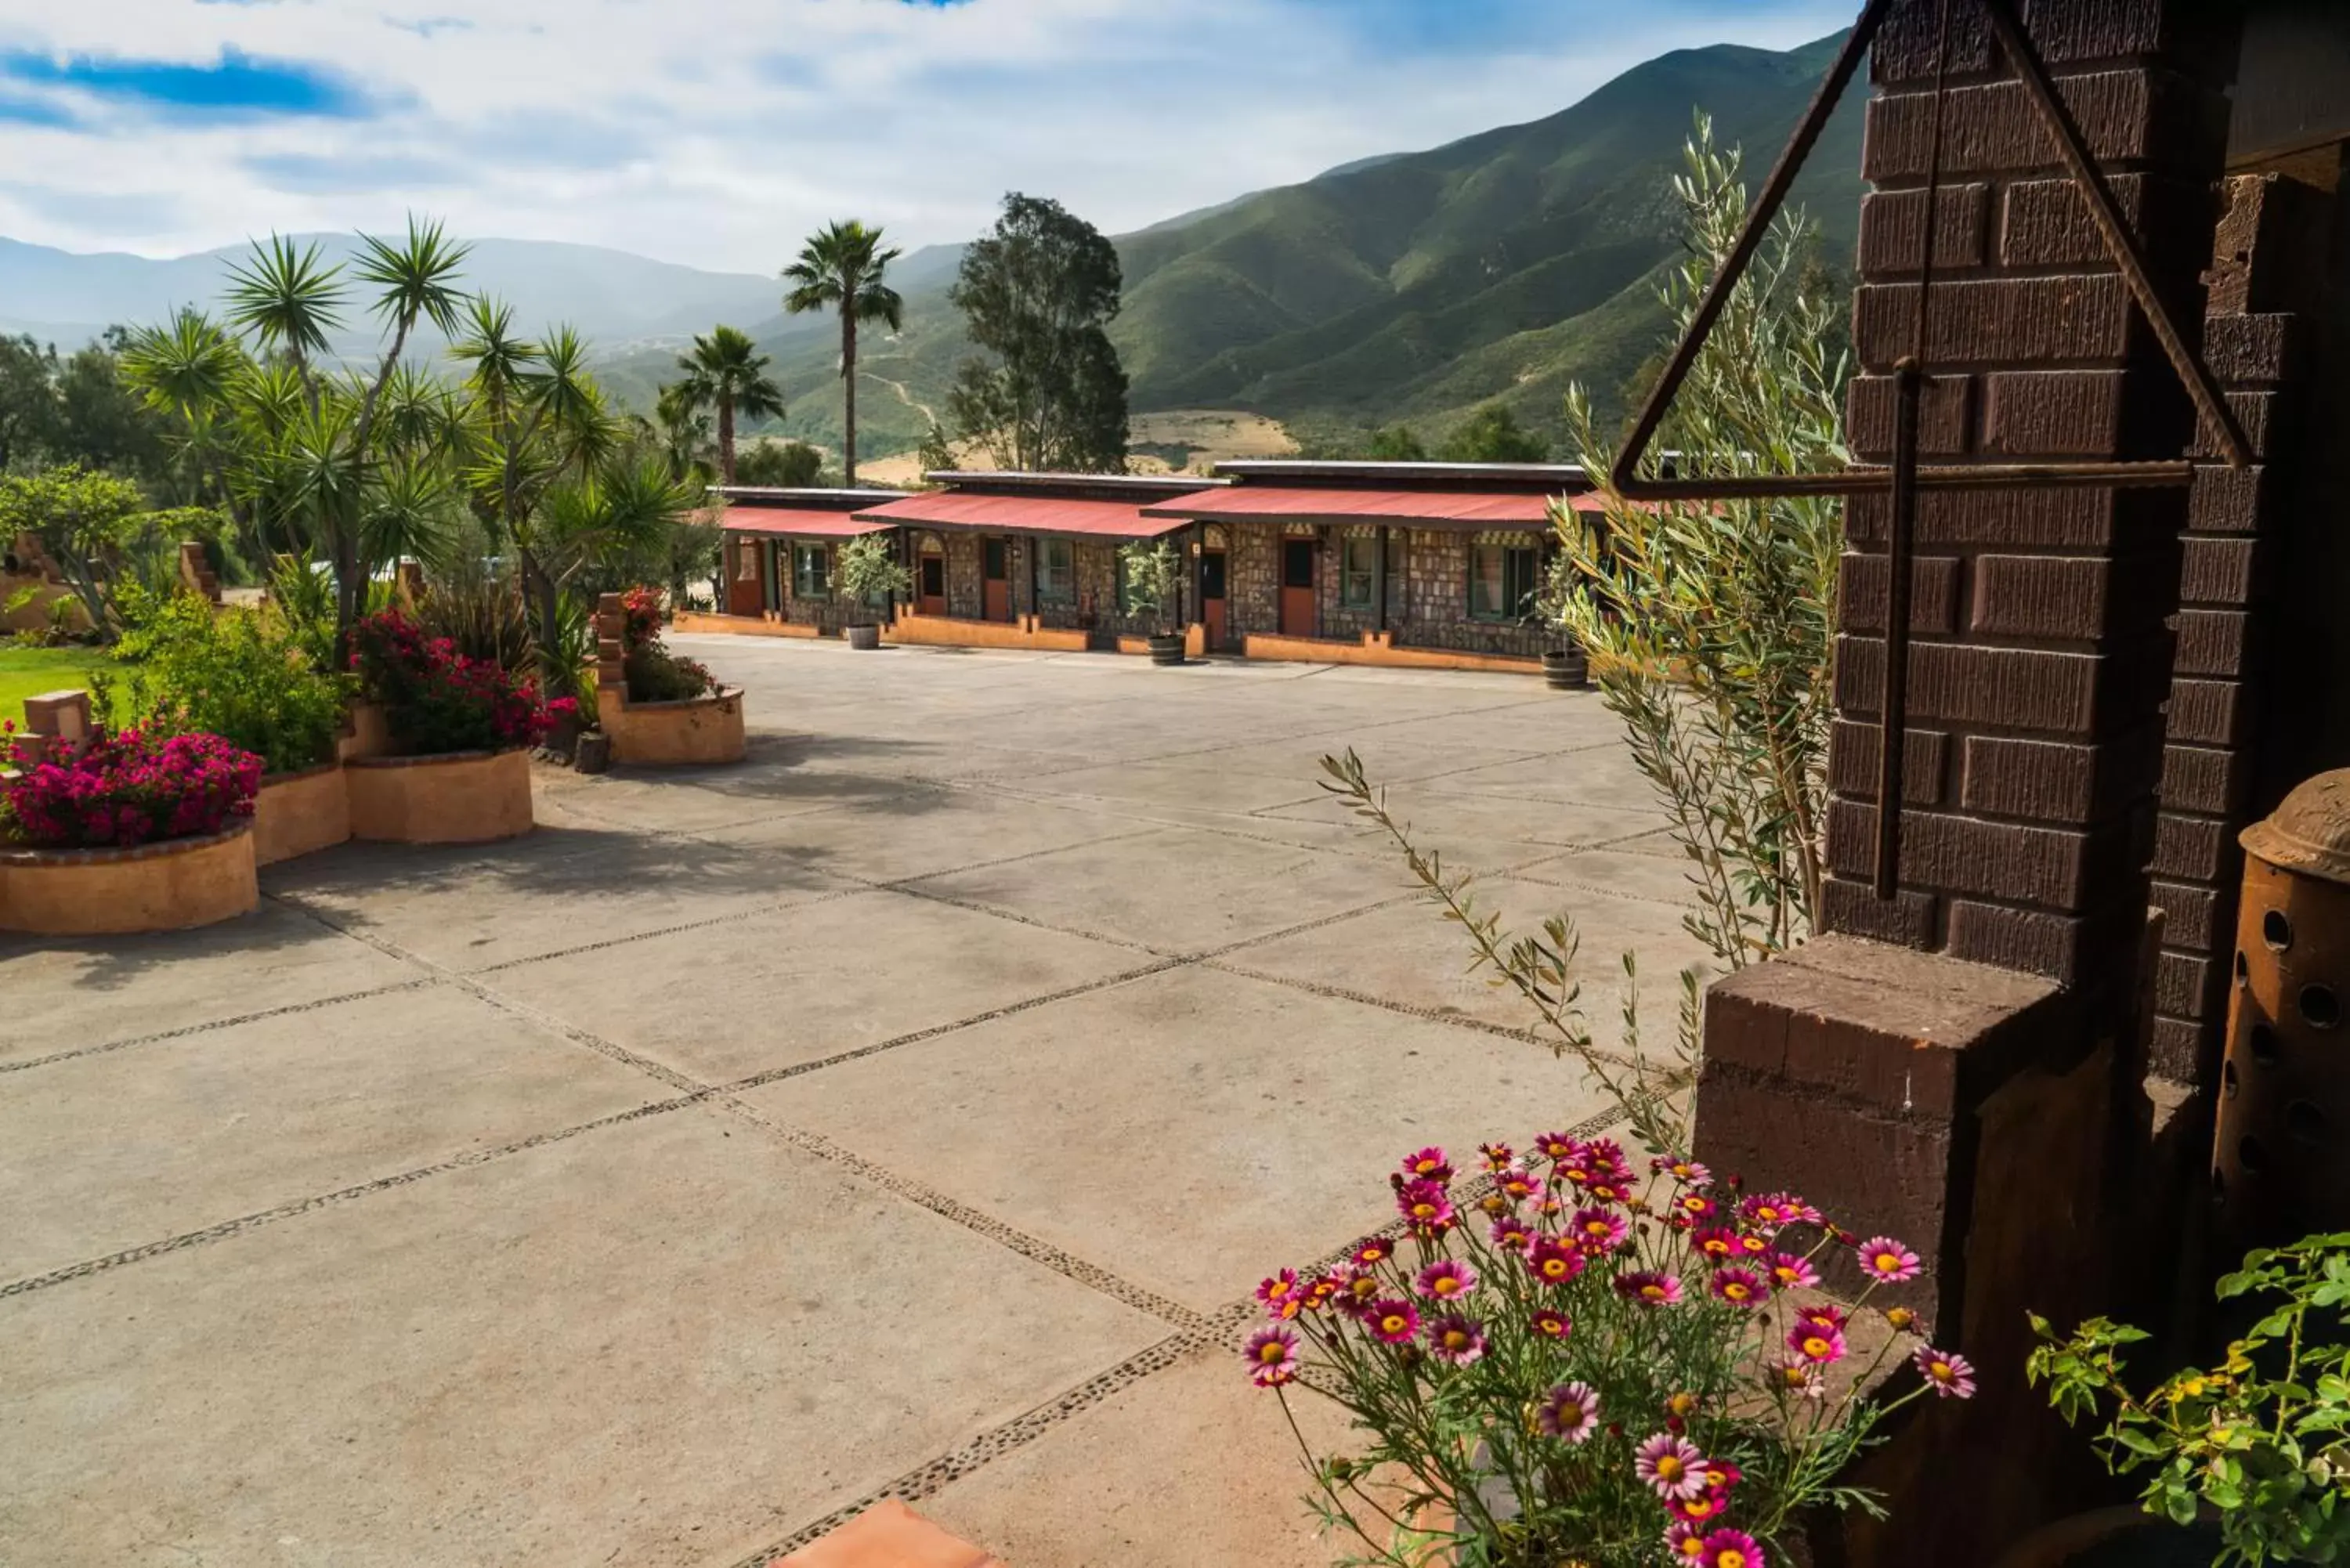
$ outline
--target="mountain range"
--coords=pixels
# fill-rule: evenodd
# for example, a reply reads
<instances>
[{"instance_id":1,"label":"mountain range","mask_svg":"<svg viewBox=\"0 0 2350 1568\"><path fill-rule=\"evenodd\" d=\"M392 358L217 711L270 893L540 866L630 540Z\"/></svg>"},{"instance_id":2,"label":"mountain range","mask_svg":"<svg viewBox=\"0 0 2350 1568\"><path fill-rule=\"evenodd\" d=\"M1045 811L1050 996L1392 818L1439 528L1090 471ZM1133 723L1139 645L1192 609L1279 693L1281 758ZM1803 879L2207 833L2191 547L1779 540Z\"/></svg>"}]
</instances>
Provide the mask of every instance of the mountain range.
<instances>
[{"instance_id":1,"label":"mountain range","mask_svg":"<svg viewBox=\"0 0 2350 1568\"><path fill-rule=\"evenodd\" d=\"M1749 183L1758 183L1842 41L1839 35L1783 53L1728 45L1674 52L1640 64L1561 112L1421 151L1359 160L1311 180L1177 216L1117 240L1127 278L1124 310L1111 330L1130 376L1135 410L1247 410L1310 435L1405 421L1435 434L1484 402L1503 400L1534 429L1555 431L1565 386L1579 379L1610 412L1627 377L1658 348L1667 326L1654 295L1659 271L1678 255L1679 213L1669 188L1695 109L1711 115L1718 141L1747 150ZM626 402L647 408L688 335L723 320L746 328L770 355L793 407L783 431L828 445L838 437L837 338L828 318L784 317L775 278L703 271L596 247L489 238L473 244L467 282L515 301L522 321L570 320L598 345L600 374ZM156 320L179 302L213 300L239 246L162 262L122 254L78 255L0 239L0 327L74 343L109 322ZM947 296L962 247L941 244L900 257L891 277L907 300L903 331L867 337L863 368L879 384L860 398L864 451L878 454L917 442L969 347ZM1820 228L1824 255L1849 257L1857 224L1860 119L1856 109L1836 114L1794 192ZM330 256L348 254L348 236L318 236Z\"/></svg>"}]
</instances>

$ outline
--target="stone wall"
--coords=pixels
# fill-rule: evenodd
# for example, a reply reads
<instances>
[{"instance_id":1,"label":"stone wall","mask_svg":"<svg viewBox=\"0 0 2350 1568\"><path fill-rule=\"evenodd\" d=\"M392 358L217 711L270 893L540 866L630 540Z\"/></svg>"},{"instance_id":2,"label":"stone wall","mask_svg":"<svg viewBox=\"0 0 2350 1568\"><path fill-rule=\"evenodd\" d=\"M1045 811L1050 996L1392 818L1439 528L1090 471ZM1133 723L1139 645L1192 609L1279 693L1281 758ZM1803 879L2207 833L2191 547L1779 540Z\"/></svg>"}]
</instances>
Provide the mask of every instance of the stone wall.
<instances>
[{"instance_id":1,"label":"stone wall","mask_svg":"<svg viewBox=\"0 0 2350 1568\"><path fill-rule=\"evenodd\" d=\"M1228 530L1227 571L1227 630L1234 648L1249 634L1274 634L1279 630L1281 531L1264 525L1233 525Z\"/></svg>"},{"instance_id":2,"label":"stone wall","mask_svg":"<svg viewBox=\"0 0 2350 1568\"><path fill-rule=\"evenodd\" d=\"M946 562L947 615L965 618L983 618L984 607L981 536L970 533L955 532L942 535Z\"/></svg>"}]
</instances>

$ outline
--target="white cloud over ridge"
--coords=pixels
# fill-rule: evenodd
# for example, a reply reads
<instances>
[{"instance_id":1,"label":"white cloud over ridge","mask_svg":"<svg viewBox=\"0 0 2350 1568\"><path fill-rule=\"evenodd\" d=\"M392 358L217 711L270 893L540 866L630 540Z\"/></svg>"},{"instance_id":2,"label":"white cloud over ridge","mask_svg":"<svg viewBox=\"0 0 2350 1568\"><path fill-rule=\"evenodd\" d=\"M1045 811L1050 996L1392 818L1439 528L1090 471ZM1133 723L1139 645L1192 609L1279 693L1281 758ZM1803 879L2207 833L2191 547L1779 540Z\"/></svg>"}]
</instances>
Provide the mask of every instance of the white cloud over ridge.
<instances>
[{"instance_id":1,"label":"white cloud over ridge","mask_svg":"<svg viewBox=\"0 0 2350 1568\"><path fill-rule=\"evenodd\" d=\"M1054 196L1115 233L1372 153L1409 150L1557 110L1635 63L1669 48L1727 41L1784 48L1848 21L1849 0L1665 0L1637 8L1589 0L0 0L0 235L68 248L177 254L268 231L395 227L409 209L443 216L456 233L598 244L721 270L771 273L819 222L856 213L912 245L976 234L1011 188Z\"/></svg>"}]
</instances>

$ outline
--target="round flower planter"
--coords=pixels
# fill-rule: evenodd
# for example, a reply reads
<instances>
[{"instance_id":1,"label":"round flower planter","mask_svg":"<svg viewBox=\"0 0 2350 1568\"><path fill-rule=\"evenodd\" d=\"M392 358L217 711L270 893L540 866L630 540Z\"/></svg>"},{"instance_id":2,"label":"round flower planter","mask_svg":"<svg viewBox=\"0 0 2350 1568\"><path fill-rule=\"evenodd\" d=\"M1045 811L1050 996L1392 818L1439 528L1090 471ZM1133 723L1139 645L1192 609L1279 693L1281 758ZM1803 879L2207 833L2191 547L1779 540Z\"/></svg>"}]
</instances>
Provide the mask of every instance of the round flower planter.
<instances>
[{"instance_id":1,"label":"round flower planter","mask_svg":"<svg viewBox=\"0 0 2350 1568\"><path fill-rule=\"evenodd\" d=\"M1541 655L1542 667L1547 687L1554 690L1580 690L1587 685L1587 664L1586 657L1578 649L1547 650Z\"/></svg>"},{"instance_id":2,"label":"round flower planter","mask_svg":"<svg viewBox=\"0 0 2350 1568\"><path fill-rule=\"evenodd\" d=\"M1159 666L1173 666L1184 664L1186 657L1186 639L1182 634L1151 635L1148 639L1149 655L1152 664Z\"/></svg>"},{"instance_id":3,"label":"round flower planter","mask_svg":"<svg viewBox=\"0 0 2350 1568\"><path fill-rule=\"evenodd\" d=\"M619 704L607 701L600 718L610 741L611 763L628 766L709 765L743 761L746 750L743 694L740 688L723 688L712 695L681 701Z\"/></svg>"},{"instance_id":4,"label":"round flower planter","mask_svg":"<svg viewBox=\"0 0 2350 1568\"><path fill-rule=\"evenodd\" d=\"M351 836L348 800L341 764L330 763L302 772L265 776L255 800L253 820L254 856L256 865L266 866L345 842Z\"/></svg>"},{"instance_id":5,"label":"round flower planter","mask_svg":"<svg viewBox=\"0 0 2350 1568\"><path fill-rule=\"evenodd\" d=\"M207 836L170 840L128 849L0 850L0 929L46 936L88 936L173 930L212 924L252 912L258 905L254 833L242 820L225 832Z\"/></svg>"},{"instance_id":6,"label":"round flower planter","mask_svg":"<svg viewBox=\"0 0 2350 1568\"><path fill-rule=\"evenodd\" d=\"M855 649L865 650L878 649L880 645L880 629L878 624L850 625L846 628L845 637L849 647Z\"/></svg>"},{"instance_id":7,"label":"round flower planter","mask_svg":"<svg viewBox=\"0 0 2350 1568\"><path fill-rule=\"evenodd\" d=\"M529 756L518 751L359 759L344 765L352 838L369 841L432 844L490 842L527 834L534 826Z\"/></svg>"}]
</instances>

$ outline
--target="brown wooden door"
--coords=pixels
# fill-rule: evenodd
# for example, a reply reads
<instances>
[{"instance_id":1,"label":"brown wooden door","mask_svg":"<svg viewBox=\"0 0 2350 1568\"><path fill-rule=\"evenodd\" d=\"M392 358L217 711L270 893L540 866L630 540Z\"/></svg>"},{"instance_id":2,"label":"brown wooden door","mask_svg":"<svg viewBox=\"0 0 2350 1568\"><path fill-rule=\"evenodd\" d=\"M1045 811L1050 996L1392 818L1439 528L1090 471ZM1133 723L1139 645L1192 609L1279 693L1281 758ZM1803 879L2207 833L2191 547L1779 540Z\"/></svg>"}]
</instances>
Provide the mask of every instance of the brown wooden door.
<instances>
[{"instance_id":1,"label":"brown wooden door","mask_svg":"<svg viewBox=\"0 0 2350 1568\"><path fill-rule=\"evenodd\" d=\"M1208 647L1217 649L1225 648L1227 632L1227 565L1225 553L1220 551L1204 551L1201 558L1201 596L1205 639Z\"/></svg>"},{"instance_id":2,"label":"brown wooden door","mask_svg":"<svg viewBox=\"0 0 2350 1568\"><path fill-rule=\"evenodd\" d=\"M983 542L983 618L995 621L1011 620L1008 540L990 537Z\"/></svg>"},{"instance_id":3,"label":"brown wooden door","mask_svg":"<svg viewBox=\"0 0 2350 1568\"><path fill-rule=\"evenodd\" d=\"M1316 617L1315 594L1316 547L1311 538L1284 539L1280 610L1280 630L1285 636L1308 637L1315 635Z\"/></svg>"},{"instance_id":4,"label":"brown wooden door","mask_svg":"<svg viewBox=\"0 0 2350 1568\"><path fill-rule=\"evenodd\" d=\"M945 560L941 554L933 551L922 554L919 558L918 605L920 614L934 616L945 616L947 608Z\"/></svg>"}]
</instances>

